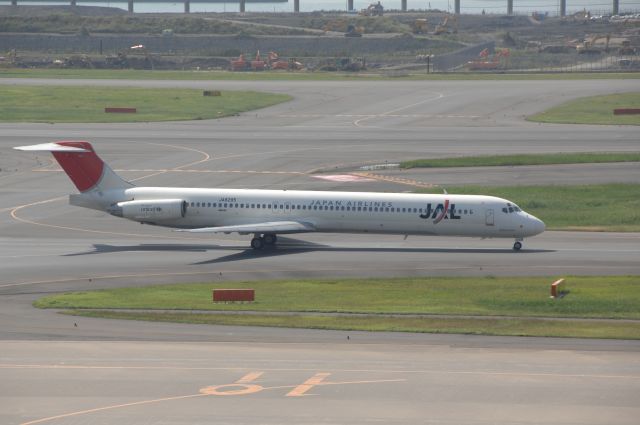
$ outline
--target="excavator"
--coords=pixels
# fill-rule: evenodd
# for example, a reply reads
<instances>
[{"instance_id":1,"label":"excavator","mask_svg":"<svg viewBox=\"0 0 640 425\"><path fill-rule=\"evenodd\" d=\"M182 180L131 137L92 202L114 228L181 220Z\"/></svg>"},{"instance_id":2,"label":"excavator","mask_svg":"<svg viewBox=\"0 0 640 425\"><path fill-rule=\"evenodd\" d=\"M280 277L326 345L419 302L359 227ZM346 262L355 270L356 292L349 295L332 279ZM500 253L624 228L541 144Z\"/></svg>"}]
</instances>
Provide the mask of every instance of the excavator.
<instances>
[{"instance_id":1,"label":"excavator","mask_svg":"<svg viewBox=\"0 0 640 425\"><path fill-rule=\"evenodd\" d=\"M447 15L440 24L436 26L434 31L434 35L440 35L446 33L452 33L456 34L458 31L458 19L456 15Z\"/></svg>"},{"instance_id":2,"label":"excavator","mask_svg":"<svg viewBox=\"0 0 640 425\"><path fill-rule=\"evenodd\" d=\"M577 52L581 54L598 54L603 51L608 52L609 50L609 45L611 34L601 35L596 35L587 39L585 39L583 43L577 45L576 48ZM597 41L604 38L606 41L604 49L601 49L595 46Z\"/></svg>"}]
</instances>

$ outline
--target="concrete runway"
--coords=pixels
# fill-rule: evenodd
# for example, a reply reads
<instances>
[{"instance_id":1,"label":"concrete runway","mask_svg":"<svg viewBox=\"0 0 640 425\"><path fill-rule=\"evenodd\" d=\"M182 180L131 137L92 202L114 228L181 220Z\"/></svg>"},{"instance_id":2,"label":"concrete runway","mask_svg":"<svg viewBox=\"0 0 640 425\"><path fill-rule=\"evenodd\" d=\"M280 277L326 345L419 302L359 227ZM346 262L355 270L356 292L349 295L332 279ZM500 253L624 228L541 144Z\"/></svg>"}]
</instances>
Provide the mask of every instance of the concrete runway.
<instances>
[{"instance_id":1,"label":"concrete runway","mask_svg":"<svg viewBox=\"0 0 640 425\"><path fill-rule=\"evenodd\" d=\"M384 179L345 183L319 178L364 166L413 158L480 154L588 151L639 151L636 127L544 125L525 122L522 117L574 97L640 90L638 80L425 82L297 82L90 81L58 80L56 84L122 85L266 90L293 94L292 102L218 121L123 124L0 124L0 423L287 423L624 424L638 423L640 386L639 343L631 342L332 332L177 325L73 318L31 308L30 303L41 295L61 291L199 280L223 280L335 276L478 275L640 274L640 235L550 232L526 241L522 253L511 253L509 240L489 240L336 235L305 235L286 239L280 249L259 255L248 250L248 237L188 236L120 220L94 211L74 208L65 204L72 185L47 156L12 151L9 147L65 139L90 139L102 157L124 176L146 185L396 191L412 190L412 186ZM621 166L582 166L519 170L519 183L638 181L637 163ZM423 178L429 183L452 184L514 180L514 170L479 169L476 176L468 170ZM3 79L0 84L52 84L51 80Z\"/></svg>"}]
</instances>

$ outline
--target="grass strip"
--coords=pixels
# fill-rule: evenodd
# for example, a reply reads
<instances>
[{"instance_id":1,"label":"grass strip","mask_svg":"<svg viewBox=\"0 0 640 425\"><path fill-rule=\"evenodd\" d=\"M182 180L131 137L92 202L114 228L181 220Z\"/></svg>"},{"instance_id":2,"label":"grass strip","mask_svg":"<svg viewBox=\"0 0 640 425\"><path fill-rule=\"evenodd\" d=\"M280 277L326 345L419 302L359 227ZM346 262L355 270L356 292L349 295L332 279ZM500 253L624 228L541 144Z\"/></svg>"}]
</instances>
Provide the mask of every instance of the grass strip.
<instances>
[{"instance_id":1,"label":"grass strip","mask_svg":"<svg viewBox=\"0 0 640 425\"><path fill-rule=\"evenodd\" d=\"M30 69L8 68L0 70L0 78L49 78L72 79L121 79L144 80L152 79L161 80L297 80L310 81L317 80L330 80L334 81L359 79L370 80L492 80L588 80L615 79L640 79L640 73L540 73L526 74L522 73L506 74L466 73L412 73L388 75L373 72L351 73L321 72L279 72L275 71L259 72L196 71L168 71L132 70L68 69Z\"/></svg>"},{"instance_id":2,"label":"grass strip","mask_svg":"<svg viewBox=\"0 0 640 425\"><path fill-rule=\"evenodd\" d=\"M70 310L63 313L78 316L103 318L198 324L243 326L256 326L343 330L430 333L445 333L487 335L590 338L615 339L640 339L640 327L637 323L625 322L580 322L564 320L516 319L494 319L442 318L360 317L311 316L306 315L286 316L173 313L127 312L96 310Z\"/></svg>"},{"instance_id":3,"label":"grass strip","mask_svg":"<svg viewBox=\"0 0 640 425\"><path fill-rule=\"evenodd\" d=\"M136 122L209 119L232 115L277 104L291 99L289 95L243 91L222 91L220 96L203 96L203 90L183 89L158 89L99 87L23 86L8 86L0 85L0 122ZM137 109L137 113L104 113L105 107L128 107Z\"/></svg>"},{"instance_id":4,"label":"grass strip","mask_svg":"<svg viewBox=\"0 0 640 425\"><path fill-rule=\"evenodd\" d=\"M549 230L611 231L618 232L640 232L640 184L604 184L598 185L536 186L516 186L510 187L476 186L447 187L448 194L466 194L489 195L500 197L513 201L526 211L542 219ZM442 193L440 188L419 189L418 193Z\"/></svg>"},{"instance_id":5,"label":"grass strip","mask_svg":"<svg viewBox=\"0 0 640 425\"><path fill-rule=\"evenodd\" d=\"M613 110L617 108L640 108L640 93L622 93L608 95L588 97L577 99L563 104L527 118L531 121L549 123L588 124L623 125L640 125L640 114L636 115L614 115Z\"/></svg>"},{"instance_id":6,"label":"grass strip","mask_svg":"<svg viewBox=\"0 0 640 425\"><path fill-rule=\"evenodd\" d=\"M53 295L35 301L34 306L42 308L73 309L146 309L281 312L314 312L464 315L537 317L640 319L640 276L573 276L567 278L567 289L571 293L561 300L549 299L549 286L554 279L547 277L431 277L380 279L329 279L240 282L213 282L133 287ZM212 289L226 287L255 289L256 302L248 304L237 304L212 303Z\"/></svg>"},{"instance_id":7,"label":"grass strip","mask_svg":"<svg viewBox=\"0 0 640 425\"><path fill-rule=\"evenodd\" d=\"M501 155L489 156L482 156L451 158L427 159L419 159L401 162L400 167L404 169L417 168L437 168L460 167L504 166L542 165L565 164L600 163L631 162L636 162L640 161L640 152L624 152L622 153L567 153L545 154Z\"/></svg>"}]
</instances>

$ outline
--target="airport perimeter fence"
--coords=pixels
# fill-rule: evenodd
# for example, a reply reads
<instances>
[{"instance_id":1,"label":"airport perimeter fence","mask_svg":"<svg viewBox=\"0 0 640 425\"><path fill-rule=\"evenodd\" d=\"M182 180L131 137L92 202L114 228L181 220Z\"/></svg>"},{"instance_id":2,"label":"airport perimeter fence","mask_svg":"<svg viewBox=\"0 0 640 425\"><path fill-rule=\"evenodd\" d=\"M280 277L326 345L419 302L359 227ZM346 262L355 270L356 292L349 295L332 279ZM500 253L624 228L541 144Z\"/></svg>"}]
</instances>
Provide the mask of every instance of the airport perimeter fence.
<instances>
[{"instance_id":1,"label":"airport perimeter fence","mask_svg":"<svg viewBox=\"0 0 640 425\"><path fill-rule=\"evenodd\" d=\"M519 52L508 56L495 59L495 42L488 42L473 46L448 54L434 56L431 60L431 66L428 70L424 68L426 72L447 73L471 72L498 73L533 73L616 72L640 72L640 58L639 54L625 55L614 52L603 52L588 54L579 54L575 52L563 54L555 54L535 52ZM488 66L484 70L479 67L472 69L467 65L472 61L489 63L495 60L494 67ZM485 49L489 50L489 55L484 58L479 57L479 53Z\"/></svg>"},{"instance_id":2,"label":"airport perimeter fence","mask_svg":"<svg viewBox=\"0 0 640 425\"><path fill-rule=\"evenodd\" d=\"M601 72L636 72L640 71L640 57L636 55L602 54L597 55L576 55L577 57L570 58L561 65L547 64L542 63L538 66L531 67L512 65L508 66L504 71L513 72L569 73L580 72L594 73Z\"/></svg>"}]
</instances>

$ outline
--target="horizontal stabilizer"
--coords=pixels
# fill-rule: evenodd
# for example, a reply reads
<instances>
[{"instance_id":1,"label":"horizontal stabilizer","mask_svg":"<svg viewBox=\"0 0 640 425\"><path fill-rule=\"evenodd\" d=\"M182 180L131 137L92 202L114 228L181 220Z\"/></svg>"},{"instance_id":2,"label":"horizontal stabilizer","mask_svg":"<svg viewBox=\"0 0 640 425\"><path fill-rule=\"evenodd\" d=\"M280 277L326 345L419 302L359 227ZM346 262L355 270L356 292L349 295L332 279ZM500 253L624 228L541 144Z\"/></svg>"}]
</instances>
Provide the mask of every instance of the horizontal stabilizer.
<instances>
[{"instance_id":1,"label":"horizontal stabilizer","mask_svg":"<svg viewBox=\"0 0 640 425\"><path fill-rule=\"evenodd\" d=\"M35 145L14 147L13 149L24 151L32 151L55 152L75 152L73 153L91 152L88 150L80 147L72 146L66 146L61 144L55 143L47 143Z\"/></svg>"},{"instance_id":2,"label":"horizontal stabilizer","mask_svg":"<svg viewBox=\"0 0 640 425\"><path fill-rule=\"evenodd\" d=\"M281 221L277 222L268 222L248 224L226 226L210 227L191 229L187 229L175 230L178 231L196 233L238 233L242 234L261 233L276 233L280 234L312 232L316 230L314 226L308 223L293 221Z\"/></svg>"}]
</instances>

